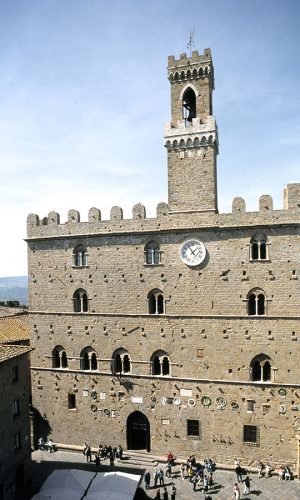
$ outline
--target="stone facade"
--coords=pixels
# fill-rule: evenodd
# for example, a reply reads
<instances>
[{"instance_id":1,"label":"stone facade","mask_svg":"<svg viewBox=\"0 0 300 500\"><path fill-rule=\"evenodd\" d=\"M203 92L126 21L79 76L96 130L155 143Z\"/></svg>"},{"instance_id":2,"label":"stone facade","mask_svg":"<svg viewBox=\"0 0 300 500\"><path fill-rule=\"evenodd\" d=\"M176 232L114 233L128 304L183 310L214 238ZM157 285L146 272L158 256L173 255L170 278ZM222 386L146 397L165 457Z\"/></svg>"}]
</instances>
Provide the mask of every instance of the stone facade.
<instances>
[{"instance_id":1,"label":"stone facade","mask_svg":"<svg viewBox=\"0 0 300 500\"><path fill-rule=\"evenodd\" d=\"M0 461L1 465L0 472L0 498L6 500L13 500L16 498L20 498L28 486L31 479L31 453L30 430L29 402L30 396L30 361L29 357L30 347L18 345L8 345L0 344L0 378L1 382L0 389L0 420L1 424L0 437Z\"/></svg>"},{"instance_id":2,"label":"stone facade","mask_svg":"<svg viewBox=\"0 0 300 500\"><path fill-rule=\"evenodd\" d=\"M27 220L31 337L33 406L41 417L36 424L36 435L51 433L56 442L80 445L87 439L93 446L103 443L138 449L146 448L156 454L164 454L171 449L178 457L196 453L199 458L210 456L218 462L230 463L236 455L246 464L251 465L259 458L274 463L288 463L295 468L297 464L300 399L299 337L300 273L299 247L300 183L288 184L284 192L284 209L274 211L271 196L260 197L258 212L247 212L243 198L234 198L231 213L219 215L217 206L216 161L218 142L216 122L212 114L213 68L210 51L206 49L203 56L193 51L192 57L169 58L168 74L171 85L172 120L165 130L165 144L168 154L169 204L159 203L156 218L147 218L145 207L139 204L134 206L132 219L124 221L121 207L112 207L110 220L101 220L101 211L93 207L88 213L88 222L81 222L79 211L70 210L66 224L60 224L59 214L52 212L44 220L31 213ZM181 246L190 239L189 257L197 260L201 241L205 249L201 262L187 262Z\"/></svg>"}]
</instances>

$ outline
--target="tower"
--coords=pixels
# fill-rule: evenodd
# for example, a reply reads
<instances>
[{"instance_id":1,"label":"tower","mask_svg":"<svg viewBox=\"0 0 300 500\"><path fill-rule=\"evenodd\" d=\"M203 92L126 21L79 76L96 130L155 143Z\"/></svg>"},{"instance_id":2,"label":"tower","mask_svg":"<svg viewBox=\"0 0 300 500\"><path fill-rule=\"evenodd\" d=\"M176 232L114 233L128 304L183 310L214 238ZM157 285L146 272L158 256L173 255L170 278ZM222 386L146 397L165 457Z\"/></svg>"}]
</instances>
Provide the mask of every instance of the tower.
<instances>
[{"instance_id":1,"label":"tower","mask_svg":"<svg viewBox=\"0 0 300 500\"><path fill-rule=\"evenodd\" d=\"M168 152L168 200L170 212L218 212L217 201L216 159L218 152L218 138L216 121L212 114L212 92L214 88L214 72L210 49L204 49L204 55L199 55L198 51L193 51L191 57L187 57L185 53L181 54L179 60L175 60L174 56L168 56L168 76L171 86L171 123L165 126L165 140L164 144Z\"/></svg>"}]
</instances>

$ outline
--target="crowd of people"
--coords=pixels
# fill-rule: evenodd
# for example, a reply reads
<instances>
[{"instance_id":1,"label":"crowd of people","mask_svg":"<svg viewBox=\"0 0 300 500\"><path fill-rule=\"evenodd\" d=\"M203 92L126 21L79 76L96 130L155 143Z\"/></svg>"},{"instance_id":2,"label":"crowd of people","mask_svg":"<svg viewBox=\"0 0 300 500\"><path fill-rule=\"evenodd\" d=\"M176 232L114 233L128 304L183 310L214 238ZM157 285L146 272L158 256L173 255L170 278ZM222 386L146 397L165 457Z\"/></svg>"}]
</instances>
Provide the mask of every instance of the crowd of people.
<instances>
[{"instance_id":1,"label":"crowd of people","mask_svg":"<svg viewBox=\"0 0 300 500\"><path fill-rule=\"evenodd\" d=\"M122 460L123 456L123 450L121 444L117 447L108 446L100 443L97 451L94 455L94 461L96 465L100 465L100 460L103 459L103 460L108 459L110 464L110 466L112 469L116 460ZM83 449L83 453L86 457L88 463L92 461L92 451L90 445L85 441Z\"/></svg>"},{"instance_id":2,"label":"crowd of people","mask_svg":"<svg viewBox=\"0 0 300 500\"><path fill-rule=\"evenodd\" d=\"M180 476L182 480L186 480L187 482L192 484L193 491L202 491L205 495L205 500L211 500L210 492L213 493L212 489L214 485L213 473L215 472L216 466L213 460L209 458L205 458L203 463L199 463L194 455L190 456L187 461L179 464L180 475L177 470L173 471L175 464L175 458L171 452L169 452L166 459L165 472L162 467L154 471L151 478L151 474L148 469L144 475L145 491L151 488L155 489L155 493L154 500L175 500L176 496L176 487L173 481L170 490L170 498L166 483L164 478L174 479ZM241 494L248 495L251 493L251 481L248 472L241 467L240 461L236 458L234 462L236 481L233 488L232 500L240 500ZM269 463L264 464L259 460L256 468L258 473L258 477L270 477L273 470L278 474L280 480L292 480L292 475L290 468L286 466L282 466L274 470Z\"/></svg>"},{"instance_id":3,"label":"crowd of people","mask_svg":"<svg viewBox=\"0 0 300 500\"><path fill-rule=\"evenodd\" d=\"M270 477L273 470L272 466L268 463L264 465L261 459L258 463L256 468L258 473L258 477L260 478L264 476L266 477ZM293 479L291 469L287 466L282 466L282 465L275 469L275 473L277 473L280 481L283 480L291 480Z\"/></svg>"},{"instance_id":4,"label":"crowd of people","mask_svg":"<svg viewBox=\"0 0 300 500\"><path fill-rule=\"evenodd\" d=\"M188 480L188 482L192 484L194 491L201 491L206 494L213 485L213 473L215 470L215 463L209 458L205 458L202 464L197 462L195 456L191 455L184 464L184 461L180 465L180 476L182 480ZM149 470L147 470L144 476L145 490L152 488L156 489L154 499L157 500L169 500L169 493L167 488L165 485L165 478L174 479L178 474L173 472L173 468L175 465L175 458L171 452L169 452L166 459L165 472L162 467L161 467L153 472L152 479ZM174 483L172 483L170 489L170 500L175 500L177 491ZM211 497L206 495L205 499L209 500Z\"/></svg>"}]
</instances>

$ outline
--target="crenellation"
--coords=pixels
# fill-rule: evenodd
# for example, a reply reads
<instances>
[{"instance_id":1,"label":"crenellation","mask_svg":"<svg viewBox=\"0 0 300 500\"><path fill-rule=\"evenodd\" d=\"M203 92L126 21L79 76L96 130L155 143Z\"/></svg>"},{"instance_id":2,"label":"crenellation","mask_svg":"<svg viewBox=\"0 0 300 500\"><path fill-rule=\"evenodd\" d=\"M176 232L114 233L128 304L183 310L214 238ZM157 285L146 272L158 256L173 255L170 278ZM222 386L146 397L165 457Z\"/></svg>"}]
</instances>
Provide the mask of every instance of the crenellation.
<instances>
[{"instance_id":1,"label":"crenellation","mask_svg":"<svg viewBox=\"0 0 300 500\"><path fill-rule=\"evenodd\" d=\"M121 207L115 206L111 208L110 215L110 219L111 221L116 220L123 220L123 211Z\"/></svg>"},{"instance_id":2,"label":"crenellation","mask_svg":"<svg viewBox=\"0 0 300 500\"><path fill-rule=\"evenodd\" d=\"M60 215L56 212L53 211L48 214L48 225L51 225L56 224L54 225L60 224Z\"/></svg>"},{"instance_id":3,"label":"crenellation","mask_svg":"<svg viewBox=\"0 0 300 500\"><path fill-rule=\"evenodd\" d=\"M246 204L244 198L240 197L236 197L233 199L232 206L232 213L233 215L238 214L245 214L246 212Z\"/></svg>"},{"instance_id":4,"label":"crenellation","mask_svg":"<svg viewBox=\"0 0 300 500\"><path fill-rule=\"evenodd\" d=\"M146 211L145 206L139 203L135 205L134 205L132 210L133 220L142 220L146 219Z\"/></svg>"},{"instance_id":5,"label":"crenellation","mask_svg":"<svg viewBox=\"0 0 300 500\"><path fill-rule=\"evenodd\" d=\"M175 68L173 69L179 68L183 66L191 65L201 63L206 63L204 62L210 63L212 62L210 49L205 49L203 55L199 54L198 50L193 50L192 53L191 57L188 57L186 53L181 53L179 57L179 59L175 59L175 55L168 56L168 69Z\"/></svg>"},{"instance_id":6,"label":"crenellation","mask_svg":"<svg viewBox=\"0 0 300 500\"><path fill-rule=\"evenodd\" d=\"M127 231L136 232L182 230L188 226L192 229L198 227L216 227L220 229L234 227L270 225L295 224L299 223L299 209L290 204L290 209L274 210L272 199L269 195L263 195L259 200L259 211L246 212L246 205L243 198L237 196L232 203L232 212L219 214L203 212L196 212L192 210L183 212L170 211L168 204L162 202L157 205L156 217L146 218L146 210L143 205L137 204L133 206L131 219L123 219L123 211L121 207L113 206L110 213L110 220L101 220L101 211L94 208L90 209L87 222L81 221L79 212L72 210L68 212L68 231L66 231L66 224L60 222L60 215L52 211L47 218L42 219L42 225L37 214L30 214L27 218L27 234L28 240L37 238L70 237L85 235L91 233L96 234L117 233Z\"/></svg>"},{"instance_id":7,"label":"crenellation","mask_svg":"<svg viewBox=\"0 0 300 500\"><path fill-rule=\"evenodd\" d=\"M261 212L265 212L269 210L273 210L273 200L271 196L269 195L262 195L259 199L259 211Z\"/></svg>"},{"instance_id":8,"label":"crenellation","mask_svg":"<svg viewBox=\"0 0 300 500\"><path fill-rule=\"evenodd\" d=\"M78 211L74 209L70 209L68 213L68 223L72 223L71 224L80 222L80 215L79 211Z\"/></svg>"},{"instance_id":9,"label":"crenellation","mask_svg":"<svg viewBox=\"0 0 300 500\"><path fill-rule=\"evenodd\" d=\"M283 205L285 210L294 210L299 212L300 210L300 183L288 183L286 187L284 189L284 205Z\"/></svg>"},{"instance_id":10,"label":"crenellation","mask_svg":"<svg viewBox=\"0 0 300 500\"><path fill-rule=\"evenodd\" d=\"M98 209L94 207L90 209L88 215L88 221L91 223L99 221L101 221L101 211Z\"/></svg>"}]
</instances>

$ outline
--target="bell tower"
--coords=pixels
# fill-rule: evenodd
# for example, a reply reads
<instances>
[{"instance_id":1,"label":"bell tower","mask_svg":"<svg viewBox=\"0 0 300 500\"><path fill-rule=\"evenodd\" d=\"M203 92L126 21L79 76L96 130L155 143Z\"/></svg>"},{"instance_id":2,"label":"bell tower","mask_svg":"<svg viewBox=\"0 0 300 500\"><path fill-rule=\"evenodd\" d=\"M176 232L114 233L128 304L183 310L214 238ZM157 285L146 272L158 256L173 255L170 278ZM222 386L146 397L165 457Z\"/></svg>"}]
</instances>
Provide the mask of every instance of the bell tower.
<instances>
[{"instance_id":1,"label":"bell tower","mask_svg":"<svg viewBox=\"0 0 300 500\"><path fill-rule=\"evenodd\" d=\"M203 55L199 55L198 51L193 51L190 58L184 52L177 61L172 55L168 59L168 77L171 87L171 123L165 125L164 144L168 152L168 201L170 212L218 212L217 199L216 159L218 152L218 138L216 121L212 113L212 94L214 87L214 71L210 49L205 49Z\"/></svg>"}]
</instances>

